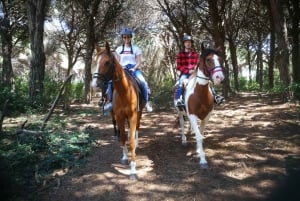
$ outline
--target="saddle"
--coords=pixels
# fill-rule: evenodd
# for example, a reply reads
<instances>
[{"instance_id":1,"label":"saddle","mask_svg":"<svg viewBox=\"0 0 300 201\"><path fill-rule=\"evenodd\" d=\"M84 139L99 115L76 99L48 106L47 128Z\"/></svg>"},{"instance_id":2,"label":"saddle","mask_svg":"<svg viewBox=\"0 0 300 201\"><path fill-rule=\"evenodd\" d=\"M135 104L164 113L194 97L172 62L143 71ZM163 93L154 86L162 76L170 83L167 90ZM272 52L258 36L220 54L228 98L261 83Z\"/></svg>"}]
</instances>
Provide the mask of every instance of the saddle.
<instances>
[{"instance_id":1,"label":"saddle","mask_svg":"<svg viewBox=\"0 0 300 201\"><path fill-rule=\"evenodd\" d=\"M143 95L143 90L142 86L141 81L137 78L126 68L125 67L125 71L129 78L131 79L135 89L137 93L138 97L139 107L143 101L144 103L145 101L145 99Z\"/></svg>"}]
</instances>

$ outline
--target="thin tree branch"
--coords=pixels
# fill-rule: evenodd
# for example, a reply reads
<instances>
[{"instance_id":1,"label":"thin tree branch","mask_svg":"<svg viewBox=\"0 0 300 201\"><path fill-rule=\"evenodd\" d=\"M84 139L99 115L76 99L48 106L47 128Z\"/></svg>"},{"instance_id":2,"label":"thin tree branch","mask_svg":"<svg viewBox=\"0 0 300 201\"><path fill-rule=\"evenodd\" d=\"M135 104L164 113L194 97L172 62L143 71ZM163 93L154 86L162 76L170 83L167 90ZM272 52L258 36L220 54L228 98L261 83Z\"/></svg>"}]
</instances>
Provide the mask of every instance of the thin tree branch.
<instances>
[{"instance_id":1,"label":"thin tree branch","mask_svg":"<svg viewBox=\"0 0 300 201\"><path fill-rule=\"evenodd\" d=\"M61 88L60 89L59 93L58 93L56 98L52 105L51 109L50 110L45 118L42 126L41 129L43 131L45 127L53 112L58 102L59 98L60 98L63 91L66 85L70 80L72 78L73 74L72 74L68 76L65 80Z\"/></svg>"}]
</instances>

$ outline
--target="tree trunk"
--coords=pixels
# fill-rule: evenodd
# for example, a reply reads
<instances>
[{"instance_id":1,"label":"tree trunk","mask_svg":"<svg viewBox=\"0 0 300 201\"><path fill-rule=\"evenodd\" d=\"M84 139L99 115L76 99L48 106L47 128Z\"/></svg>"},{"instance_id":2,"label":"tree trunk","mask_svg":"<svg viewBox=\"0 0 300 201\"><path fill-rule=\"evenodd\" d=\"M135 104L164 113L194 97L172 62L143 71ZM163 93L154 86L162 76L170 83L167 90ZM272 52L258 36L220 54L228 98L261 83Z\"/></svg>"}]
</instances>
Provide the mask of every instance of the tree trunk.
<instances>
[{"instance_id":1,"label":"tree trunk","mask_svg":"<svg viewBox=\"0 0 300 201\"><path fill-rule=\"evenodd\" d=\"M236 46L234 42L230 40L229 41L229 46L231 58L233 69L235 90L239 92L240 88L239 87L239 81L238 76L239 72L237 60L236 50Z\"/></svg>"},{"instance_id":2,"label":"tree trunk","mask_svg":"<svg viewBox=\"0 0 300 201\"><path fill-rule=\"evenodd\" d=\"M275 52L275 43L276 43L274 31L271 31L270 46L270 55L268 67L269 68L268 70L269 74L268 72L269 82L269 88L272 89L274 88L274 68Z\"/></svg>"},{"instance_id":3,"label":"tree trunk","mask_svg":"<svg viewBox=\"0 0 300 201\"><path fill-rule=\"evenodd\" d=\"M293 9L294 10L290 11L290 16L292 16L292 32L291 34L293 43L292 48L292 60L293 78L294 82L299 86L295 89L295 94L294 94L297 99L300 100L300 55L299 57L300 53L299 36L300 37L299 33L300 29L299 28L300 18L299 13L300 11L299 0L292 0L292 7Z\"/></svg>"},{"instance_id":4,"label":"tree trunk","mask_svg":"<svg viewBox=\"0 0 300 201\"><path fill-rule=\"evenodd\" d=\"M93 17L89 17L87 31L86 35L87 37L86 46L85 65L85 101L87 104L90 103L91 98L90 95L90 84L92 79L91 68L93 51L94 51L95 36L94 29L94 21Z\"/></svg>"},{"instance_id":5,"label":"tree trunk","mask_svg":"<svg viewBox=\"0 0 300 201\"><path fill-rule=\"evenodd\" d=\"M10 20L6 17L4 17L4 19L0 21L0 31L2 47L2 54L3 58L2 65L2 69L1 84L2 82L4 86L9 88L10 89L12 88L13 78L13 73L11 60L12 48L12 40L11 31Z\"/></svg>"},{"instance_id":6,"label":"tree trunk","mask_svg":"<svg viewBox=\"0 0 300 201\"><path fill-rule=\"evenodd\" d=\"M249 82L252 83L252 70L251 59L251 55L250 46L248 42L247 47L247 60L248 66L249 78Z\"/></svg>"},{"instance_id":7,"label":"tree trunk","mask_svg":"<svg viewBox=\"0 0 300 201\"><path fill-rule=\"evenodd\" d=\"M91 70L92 58L94 49L95 41L96 43L95 30L95 21L94 19L98 11L99 3L100 5L100 0L95 0L91 2L93 3L87 4L83 2L81 3L84 9L87 11L86 16L87 21L86 26L87 24L86 31L86 54L84 59L85 63L85 101L86 103L90 103L91 97L90 89L90 85L92 78Z\"/></svg>"},{"instance_id":8,"label":"tree trunk","mask_svg":"<svg viewBox=\"0 0 300 201\"><path fill-rule=\"evenodd\" d=\"M44 89L43 85L45 70L45 57L43 41L44 26L44 22L45 18L48 0L27 0L28 16L28 24L31 48L30 70L29 91L29 95L30 103L33 105L42 103L42 97Z\"/></svg>"},{"instance_id":9,"label":"tree trunk","mask_svg":"<svg viewBox=\"0 0 300 201\"><path fill-rule=\"evenodd\" d=\"M260 90L263 90L263 76L264 78L263 71L263 60L262 45L261 38L260 36L258 37L259 41L256 53L257 53L257 81L259 84Z\"/></svg>"},{"instance_id":10,"label":"tree trunk","mask_svg":"<svg viewBox=\"0 0 300 201\"><path fill-rule=\"evenodd\" d=\"M209 8L209 14L211 18L212 24L211 31L215 44L215 46L221 48L222 52L222 57L225 61L225 65L224 69L225 79L223 83L223 95L226 99L228 97L230 88L229 71L229 67L228 62L226 58L226 51L224 43L225 43L225 32L223 23L222 19L224 19L219 13L218 5L222 5L220 6L220 10L225 9L225 0L219 0L221 1L215 0L208 0Z\"/></svg>"},{"instance_id":11,"label":"tree trunk","mask_svg":"<svg viewBox=\"0 0 300 201\"><path fill-rule=\"evenodd\" d=\"M278 48L277 57L276 55L278 68L279 68L280 78L285 87L288 87L290 83L289 66L289 51L288 46L287 29L285 20L283 12L283 1L281 0L270 0L271 9L274 27L277 41Z\"/></svg>"}]
</instances>

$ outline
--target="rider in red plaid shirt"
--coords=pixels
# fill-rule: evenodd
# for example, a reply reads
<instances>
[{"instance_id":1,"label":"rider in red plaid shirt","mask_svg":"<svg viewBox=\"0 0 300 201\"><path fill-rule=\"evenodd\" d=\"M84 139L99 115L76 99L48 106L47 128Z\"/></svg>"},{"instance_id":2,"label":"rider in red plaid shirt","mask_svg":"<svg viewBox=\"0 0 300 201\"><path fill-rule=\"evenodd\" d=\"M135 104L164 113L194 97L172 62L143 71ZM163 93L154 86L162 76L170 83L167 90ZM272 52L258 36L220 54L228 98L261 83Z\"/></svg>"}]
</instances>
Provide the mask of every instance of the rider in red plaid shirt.
<instances>
[{"instance_id":1,"label":"rider in red plaid shirt","mask_svg":"<svg viewBox=\"0 0 300 201\"><path fill-rule=\"evenodd\" d=\"M190 71L194 71L195 68L199 60L199 56L197 52L193 50L192 50L188 52L183 51L179 53L178 52L177 59L177 70L179 70L181 74L190 74Z\"/></svg>"},{"instance_id":2,"label":"rider in red plaid shirt","mask_svg":"<svg viewBox=\"0 0 300 201\"><path fill-rule=\"evenodd\" d=\"M175 96L176 102L176 106L180 106L184 105L183 98L181 97L183 92L183 81L189 77L194 71L199 61L199 56L197 52L193 49L192 50L192 45L193 41L192 36L186 35L183 37L184 49L184 50L178 53L177 58L177 68L180 72L180 74L178 86Z\"/></svg>"},{"instance_id":3,"label":"rider in red plaid shirt","mask_svg":"<svg viewBox=\"0 0 300 201\"><path fill-rule=\"evenodd\" d=\"M177 58L177 68L180 72L180 76L178 81L178 85L175 96L176 106L179 107L184 106L184 101L182 96L183 92L183 81L189 77L195 70L197 65L200 61L199 55L198 54L192 47L192 45L193 41L192 36L186 35L184 35L183 40L184 46L184 50L178 53ZM211 90L213 94L215 103L218 105L224 102L225 101L224 97L221 96L216 93L215 89L211 85Z\"/></svg>"}]
</instances>

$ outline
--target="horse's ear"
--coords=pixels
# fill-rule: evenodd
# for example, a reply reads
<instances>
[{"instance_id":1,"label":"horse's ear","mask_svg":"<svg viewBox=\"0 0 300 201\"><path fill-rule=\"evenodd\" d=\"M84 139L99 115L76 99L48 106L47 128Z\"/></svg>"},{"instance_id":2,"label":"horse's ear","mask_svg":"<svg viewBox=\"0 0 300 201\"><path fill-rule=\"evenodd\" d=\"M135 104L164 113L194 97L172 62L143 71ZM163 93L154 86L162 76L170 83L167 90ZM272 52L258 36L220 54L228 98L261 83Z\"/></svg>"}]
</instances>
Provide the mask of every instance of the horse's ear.
<instances>
[{"instance_id":1,"label":"horse's ear","mask_svg":"<svg viewBox=\"0 0 300 201\"><path fill-rule=\"evenodd\" d=\"M107 51L110 52L110 47L108 42L106 40L106 46L105 46Z\"/></svg>"},{"instance_id":2,"label":"horse's ear","mask_svg":"<svg viewBox=\"0 0 300 201\"><path fill-rule=\"evenodd\" d=\"M96 42L95 42L94 46L97 52L100 52L101 50L101 49Z\"/></svg>"}]
</instances>

